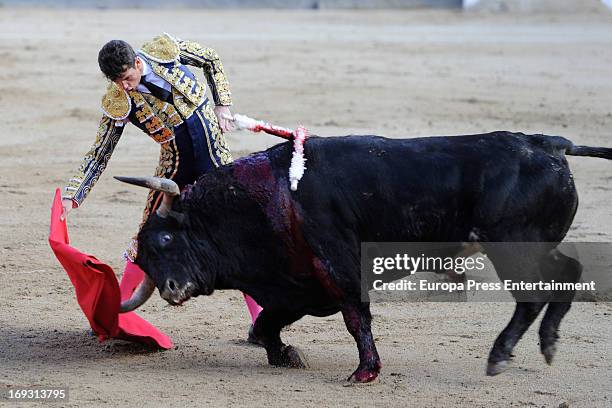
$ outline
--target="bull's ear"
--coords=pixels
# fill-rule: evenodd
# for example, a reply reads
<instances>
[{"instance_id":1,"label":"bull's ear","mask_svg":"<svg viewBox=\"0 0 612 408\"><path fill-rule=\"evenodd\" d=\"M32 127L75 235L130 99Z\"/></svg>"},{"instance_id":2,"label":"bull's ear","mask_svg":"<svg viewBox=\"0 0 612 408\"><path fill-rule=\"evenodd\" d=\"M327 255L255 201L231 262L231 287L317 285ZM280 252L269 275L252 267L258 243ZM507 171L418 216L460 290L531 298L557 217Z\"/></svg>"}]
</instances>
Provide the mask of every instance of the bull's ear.
<instances>
[{"instance_id":1,"label":"bull's ear","mask_svg":"<svg viewBox=\"0 0 612 408\"><path fill-rule=\"evenodd\" d=\"M177 221L179 225L184 226L187 224L187 220L188 218L186 214L182 212L178 211L170 210L168 213L168 217L173 219Z\"/></svg>"},{"instance_id":2,"label":"bull's ear","mask_svg":"<svg viewBox=\"0 0 612 408\"><path fill-rule=\"evenodd\" d=\"M185 186L184 186L180 193L179 200L182 201L186 199L191 195L194 190L194 186L193 184L189 184Z\"/></svg>"}]
</instances>

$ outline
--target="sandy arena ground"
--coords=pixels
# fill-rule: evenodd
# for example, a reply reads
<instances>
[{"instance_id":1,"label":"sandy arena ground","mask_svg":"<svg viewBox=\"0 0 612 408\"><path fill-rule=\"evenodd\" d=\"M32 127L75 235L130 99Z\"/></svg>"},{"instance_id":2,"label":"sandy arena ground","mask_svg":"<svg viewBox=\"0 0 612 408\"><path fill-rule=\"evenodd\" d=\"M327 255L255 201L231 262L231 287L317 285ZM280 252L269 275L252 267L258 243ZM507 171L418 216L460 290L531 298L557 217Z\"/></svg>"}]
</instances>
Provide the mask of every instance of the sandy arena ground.
<instances>
[{"instance_id":1,"label":"sandy arena ground","mask_svg":"<svg viewBox=\"0 0 612 408\"><path fill-rule=\"evenodd\" d=\"M69 281L47 244L49 210L55 189L69 178L94 139L105 82L96 63L98 48L109 39L121 38L137 45L163 30L217 48L228 72L235 102L233 110L289 127L302 122L318 135L375 134L397 137L474 133L499 129L564 135L581 144L612 146L612 14L533 15L467 15L444 11L388 12L152 11L56 11L0 8L0 103L4 126L0 140L0 277L0 386L69 386L71 399L65 406L340 406L554 406L609 407L612 403L612 341L611 304L576 303L562 324L560 347L555 363L548 368L539 352L536 327L532 327L515 350L515 363L505 374L492 378L484 376L486 357L494 338L508 321L513 304L393 303L373 305L374 331L384 367L379 385L344 388L344 380L357 365L357 350L339 315L326 318L305 318L284 332L284 340L305 350L311 367L304 371L268 367L264 350L245 344L248 316L239 292L227 292L191 301L181 308L168 307L156 294L140 313L171 336L178 347L165 352L151 352L139 346L117 341L100 344L86 333L88 325L77 304ZM139 222L146 191L116 183L111 175L151 175L157 161L157 146L135 128L128 127L105 174L82 207L72 212L68 222L73 244L122 270L121 254ZM612 163L597 159L569 158L582 201L569 238L584 241L612 241ZM274 145L277 138L241 132L228 135L236 157Z\"/></svg>"}]
</instances>

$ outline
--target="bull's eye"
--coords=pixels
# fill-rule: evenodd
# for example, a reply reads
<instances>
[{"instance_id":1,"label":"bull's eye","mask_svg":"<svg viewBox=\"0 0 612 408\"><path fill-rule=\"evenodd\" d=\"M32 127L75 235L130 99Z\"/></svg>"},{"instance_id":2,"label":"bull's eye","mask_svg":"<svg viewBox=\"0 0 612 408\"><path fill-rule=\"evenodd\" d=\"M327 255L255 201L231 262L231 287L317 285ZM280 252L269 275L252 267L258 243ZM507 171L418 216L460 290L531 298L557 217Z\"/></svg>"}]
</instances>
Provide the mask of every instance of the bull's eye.
<instances>
[{"instance_id":1,"label":"bull's eye","mask_svg":"<svg viewBox=\"0 0 612 408\"><path fill-rule=\"evenodd\" d=\"M173 236L169 233L167 232L163 232L159 234L159 243L161 247L164 247L171 243L173 239Z\"/></svg>"}]
</instances>

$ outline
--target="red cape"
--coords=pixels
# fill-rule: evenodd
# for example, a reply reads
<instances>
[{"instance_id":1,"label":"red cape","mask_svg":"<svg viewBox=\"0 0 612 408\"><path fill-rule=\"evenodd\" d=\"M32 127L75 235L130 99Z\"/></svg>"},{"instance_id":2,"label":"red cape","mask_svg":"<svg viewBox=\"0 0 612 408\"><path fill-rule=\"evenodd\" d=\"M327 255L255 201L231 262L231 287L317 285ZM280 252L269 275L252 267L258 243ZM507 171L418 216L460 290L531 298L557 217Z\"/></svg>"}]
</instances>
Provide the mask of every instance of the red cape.
<instances>
[{"instance_id":1,"label":"red cape","mask_svg":"<svg viewBox=\"0 0 612 408\"><path fill-rule=\"evenodd\" d=\"M51 212L51 219L49 241L51 247L57 258L66 271L75 289L77 300L88 320L92 329L101 342L111 337L146 344L164 349L169 349L173 347L172 340L166 335L142 318L133 312L118 314L121 299L128 298L144 276L144 272L135 264L131 264L128 268L137 268L121 283L121 291L116 277L111 267L90 255L86 255L69 245L69 239L67 229L66 220L61 221L62 206L60 189L57 189Z\"/></svg>"}]
</instances>

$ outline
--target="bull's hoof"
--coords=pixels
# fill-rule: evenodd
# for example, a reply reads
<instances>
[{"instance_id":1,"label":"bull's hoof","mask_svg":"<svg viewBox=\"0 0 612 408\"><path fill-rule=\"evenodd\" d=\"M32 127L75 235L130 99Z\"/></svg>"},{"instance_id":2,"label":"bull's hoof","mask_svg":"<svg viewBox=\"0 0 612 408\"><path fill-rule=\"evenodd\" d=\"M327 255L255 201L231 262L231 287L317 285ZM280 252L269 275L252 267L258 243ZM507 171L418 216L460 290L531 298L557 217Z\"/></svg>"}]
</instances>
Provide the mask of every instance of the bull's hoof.
<instances>
[{"instance_id":1,"label":"bull's hoof","mask_svg":"<svg viewBox=\"0 0 612 408\"><path fill-rule=\"evenodd\" d=\"M378 377L379 373L377 370L357 369L347 380L346 386L357 385L364 385L373 384L378 382Z\"/></svg>"},{"instance_id":2,"label":"bull's hoof","mask_svg":"<svg viewBox=\"0 0 612 408\"><path fill-rule=\"evenodd\" d=\"M497 375L501 373L507 369L511 361L507 360L501 360L503 361L493 362L489 361L487 367L486 374L489 376L493 376Z\"/></svg>"},{"instance_id":3,"label":"bull's hoof","mask_svg":"<svg viewBox=\"0 0 612 408\"><path fill-rule=\"evenodd\" d=\"M292 368L297 368L304 369L308 368L308 366L304 353L299 349L290 345L288 345L283 347L281 351L281 366Z\"/></svg>"},{"instance_id":4,"label":"bull's hoof","mask_svg":"<svg viewBox=\"0 0 612 408\"><path fill-rule=\"evenodd\" d=\"M552 364L554 356L555 356L557 349L556 345L555 344L551 344L551 345L543 347L541 350L547 364L550 365Z\"/></svg>"}]
</instances>

